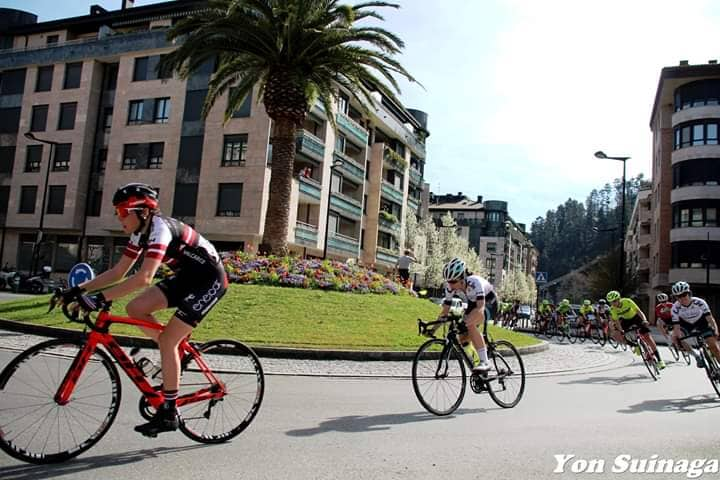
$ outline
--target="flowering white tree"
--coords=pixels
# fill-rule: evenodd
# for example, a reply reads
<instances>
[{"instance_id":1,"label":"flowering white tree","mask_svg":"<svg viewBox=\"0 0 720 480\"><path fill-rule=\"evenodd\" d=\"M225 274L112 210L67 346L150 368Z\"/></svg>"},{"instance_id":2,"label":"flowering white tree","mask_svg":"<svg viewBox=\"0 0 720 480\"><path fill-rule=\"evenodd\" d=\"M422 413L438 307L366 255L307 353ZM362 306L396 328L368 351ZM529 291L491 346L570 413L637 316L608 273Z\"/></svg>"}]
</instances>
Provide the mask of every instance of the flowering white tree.
<instances>
[{"instance_id":1,"label":"flowering white tree","mask_svg":"<svg viewBox=\"0 0 720 480\"><path fill-rule=\"evenodd\" d=\"M442 269L449 260L456 257L462 258L466 262L468 270L475 274L486 276L486 272L478 255L468 244L467 240L457 234L455 221L449 212L441 218L441 226L437 227L431 219L427 218L418 223L414 217L414 213L409 212L405 222L406 230L405 241L408 248L412 250L418 262L411 266L411 273L420 273L424 275L426 286L441 286L443 281Z\"/></svg>"}]
</instances>

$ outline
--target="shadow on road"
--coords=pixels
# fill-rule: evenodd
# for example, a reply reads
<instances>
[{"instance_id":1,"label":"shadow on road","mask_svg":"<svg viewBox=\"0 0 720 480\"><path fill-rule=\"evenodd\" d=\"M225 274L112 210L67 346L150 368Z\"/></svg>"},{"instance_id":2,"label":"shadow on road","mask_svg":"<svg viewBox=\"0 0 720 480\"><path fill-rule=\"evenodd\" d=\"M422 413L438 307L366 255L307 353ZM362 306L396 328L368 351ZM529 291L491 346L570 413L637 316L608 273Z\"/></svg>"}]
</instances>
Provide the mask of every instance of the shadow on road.
<instances>
[{"instance_id":1,"label":"shadow on road","mask_svg":"<svg viewBox=\"0 0 720 480\"><path fill-rule=\"evenodd\" d=\"M637 404L628 406L627 408L618 410L619 413L632 414L651 411L662 412L691 413L696 411L716 408L720 407L720 402L715 394L709 395L698 395L687 398L647 400Z\"/></svg>"},{"instance_id":2,"label":"shadow on road","mask_svg":"<svg viewBox=\"0 0 720 480\"><path fill-rule=\"evenodd\" d=\"M47 465L27 465L8 467L3 467L1 477L5 480L35 480L66 476L72 478L75 473L110 467L114 467L142 461L146 459L193 449L206 447L206 445L191 445L180 447L162 447L138 450L124 453L117 453L88 457L81 456L63 463Z\"/></svg>"},{"instance_id":3,"label":"shadow on road","mask_svg":"<svg viewBox=\"0 0 720 480\"><path fill-rule=\"evenodd\" d=\"M371 416L360 416L356 415L333 418L322 422L316 427L304 429L292 430L285 432L289 436L302 437L331 432L350 432L348 433L388 430L394 425L398 425L417 422L432 421L443 421L461 415L479 413L483 413L490 409L464 409L460 408L453 414L446 417L439 417L424 411L398 414L390 414Z\"/></svg>"},{"instance_id":4,"label":"shadow on road","mask_svg":"<svg viewBox=\"0 0 720 480\"><path fill-rule=\"evenodd\" d=\"M588 377L565 382L559 382L559 384L564 385L591 384L616 385L623 385L629 383L633 383L641 381L654 382L647 374L634 374L632 375L626 375L618 377L602 376Z\"/></svg>"}]
</instances>

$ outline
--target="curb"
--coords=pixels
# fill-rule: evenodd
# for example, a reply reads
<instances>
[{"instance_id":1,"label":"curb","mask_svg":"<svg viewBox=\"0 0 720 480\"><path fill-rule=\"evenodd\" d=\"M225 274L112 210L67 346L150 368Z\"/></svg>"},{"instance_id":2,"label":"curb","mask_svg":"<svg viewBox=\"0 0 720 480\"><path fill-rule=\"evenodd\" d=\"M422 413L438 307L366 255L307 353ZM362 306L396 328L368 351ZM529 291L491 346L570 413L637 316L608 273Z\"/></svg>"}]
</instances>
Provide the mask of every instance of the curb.
<instances>
[{"instance_id":1,"label":"curb","mask_svg":"<svg viewBox=\"0 0 720 480\"><path fill-rule=\"evenodd\" d=\"M416 351L372 351L284 348L255 345L250 345L255 352L261 357L306 360L344 360L367 361L411 361L415 357ZM83 331L37 325L8 320L0 319L0 329L42 336L73 339L84 338L85 334ZM144 337L112 335L120 345L126 347L157 348L156 342ZM541 352L549 349L549 342L542 340L540 344L517 348L521 355L526 355Z\"/></svg>"}]
</instances>

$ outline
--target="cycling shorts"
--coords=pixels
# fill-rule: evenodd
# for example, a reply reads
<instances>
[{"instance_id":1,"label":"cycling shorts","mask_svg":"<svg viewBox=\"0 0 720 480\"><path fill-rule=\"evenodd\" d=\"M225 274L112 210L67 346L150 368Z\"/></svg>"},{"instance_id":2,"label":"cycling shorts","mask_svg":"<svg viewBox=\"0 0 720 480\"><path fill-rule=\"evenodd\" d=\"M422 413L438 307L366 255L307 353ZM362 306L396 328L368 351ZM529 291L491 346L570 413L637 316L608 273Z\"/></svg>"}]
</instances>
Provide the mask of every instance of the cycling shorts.
<instances>
[{"instance_id":1,"label":"cycling shorts","mask_svg":"<svg viewBox=\"0 0 720 480\"><path fill-rule=\"evenodd\" d=\"M691 323L681 320L676 323L689 335L695 332L705 332L709 334L703 335L703 337L714 336L714 331L710 326L708 322L706 315L693 323ZM669 326L670 330L673 327Z\"/></svg>"},{"instance_id":2,"label":"cycling shorts","mask_svg":"<svg viewBox=\"0 0 720 480\"><path fill-rule=\"evenodd\" d=\"M637 315L630 319L621 319L620 324L623 331L627 331L634 326L638 326L638 333L643 334L650 333L649 325L647 321L643 321L639 315Z\"/></svg>"},{"instance_id":3,"label":"cycling shorts","mask_svg":"<svg viewBox=\"0 0 720 480\"><path fill-rule=\"evenodd\" d=\"M164 294L168 303L168 308L177 308L174 315L187 324L195 328L211 309L224 295L227 289L228 283L227 277L222 263L218 263L209 263L202 267L178 271L170 277L161 281L156 285Z\"/></svg>"}]
</instances>

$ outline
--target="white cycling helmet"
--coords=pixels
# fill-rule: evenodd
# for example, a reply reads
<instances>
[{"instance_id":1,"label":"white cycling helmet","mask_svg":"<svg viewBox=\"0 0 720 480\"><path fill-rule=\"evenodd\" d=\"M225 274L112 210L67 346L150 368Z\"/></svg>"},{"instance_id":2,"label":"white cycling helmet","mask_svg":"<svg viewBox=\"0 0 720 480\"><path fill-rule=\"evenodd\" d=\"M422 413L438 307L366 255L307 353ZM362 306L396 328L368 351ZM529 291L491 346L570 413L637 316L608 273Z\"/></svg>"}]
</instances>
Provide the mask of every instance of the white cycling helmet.
<instances>
[{"instance_id":1,"label":"white cycling helmet","mask_svg":"<svg viewBox=\"0 0 720 480\"><path fill-rule=\"evenodd\" d=\"M454 258L444 266L443 271L443 279L447 282L464 279L465 276L466 266L465 262L459 258Z\"/></svg>"},{"instance_id":2,"label":"white cycling helmet","mask_svg":"<svg viewBox=\"0 0 720 480\"><path fill-rule=\"evenodd\" d=\"M672 292L673 296L678 296L684 293L690 293L690 286L687 282L681 281L676 282L672 287Z\"/></svg>"},{"instance_id":3,"label":"white cycling helmet","mask_svg":"<svg viewBox=\"0 0 720 480\"><path fill-rule=\"evenodd\" d=\"M668 295L662 292L657 294L656 298L659 303L663 303L668 301Z\"/></svg>"}]
</instances>

